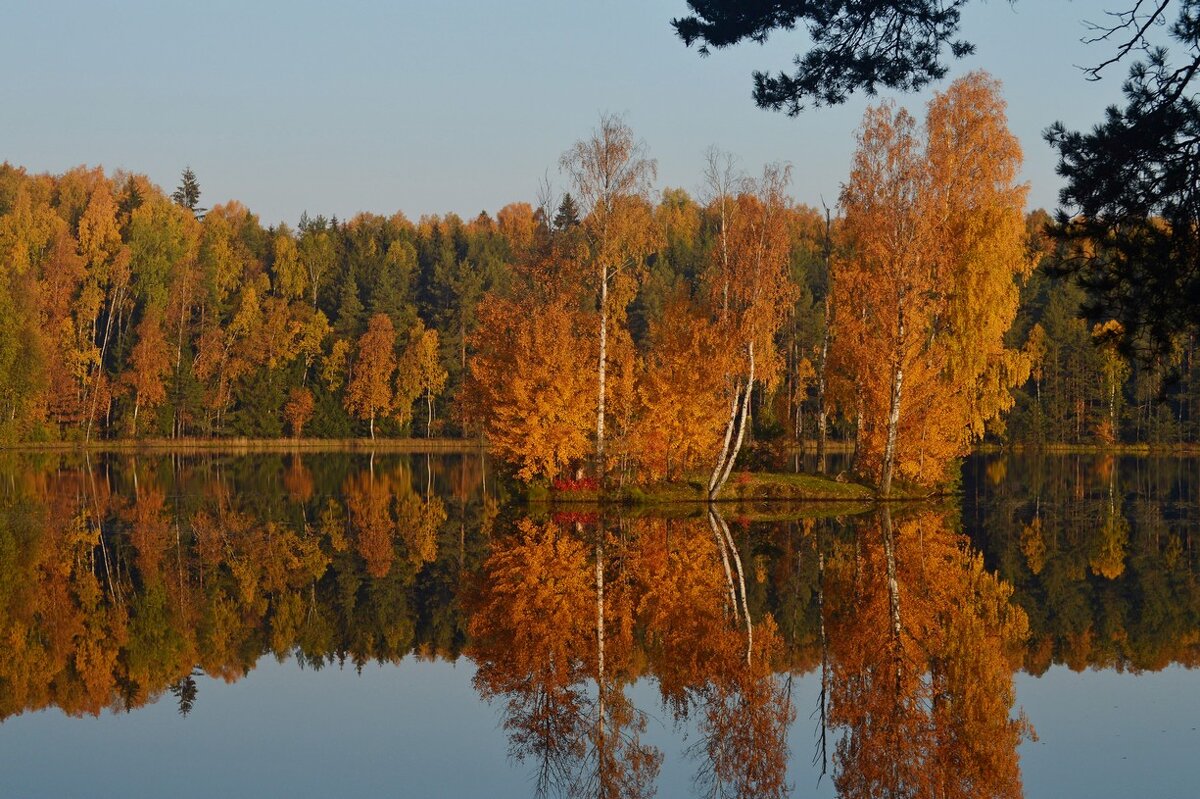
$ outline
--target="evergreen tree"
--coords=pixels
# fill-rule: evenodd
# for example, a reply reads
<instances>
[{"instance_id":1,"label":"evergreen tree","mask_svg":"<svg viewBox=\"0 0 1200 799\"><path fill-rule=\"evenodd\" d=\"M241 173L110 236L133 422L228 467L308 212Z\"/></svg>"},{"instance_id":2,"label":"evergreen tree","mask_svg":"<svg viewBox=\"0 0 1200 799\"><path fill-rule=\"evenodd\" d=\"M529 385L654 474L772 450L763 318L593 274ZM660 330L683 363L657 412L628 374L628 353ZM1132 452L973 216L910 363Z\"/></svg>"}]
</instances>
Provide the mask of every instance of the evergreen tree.
<instances>
[{"instance_id":1,"label":"evergreen tree","mask_svg":"<svg viewBox=\"0 0 1200 799\"><path fill-rule=\"evenodd\" d=\"M177 204L191 211L197 219L202 219L208 209L198 206L201 194L200 186L196 176L190 166L185 168L181 176L181 182L172 195L172 200Z\"/></svg>"},{"instance_id":2,"label":"evergreen tree","mask_svg":"<svg viewBox=\"0 0 1200 799\"><path fill-rule=\"evenodd\" d=\"M569 193L565 193L553 220L554 227L558 230L563 230L579 224L580 220L578 207L575 201Z\"/></svg>"}]
</instances>

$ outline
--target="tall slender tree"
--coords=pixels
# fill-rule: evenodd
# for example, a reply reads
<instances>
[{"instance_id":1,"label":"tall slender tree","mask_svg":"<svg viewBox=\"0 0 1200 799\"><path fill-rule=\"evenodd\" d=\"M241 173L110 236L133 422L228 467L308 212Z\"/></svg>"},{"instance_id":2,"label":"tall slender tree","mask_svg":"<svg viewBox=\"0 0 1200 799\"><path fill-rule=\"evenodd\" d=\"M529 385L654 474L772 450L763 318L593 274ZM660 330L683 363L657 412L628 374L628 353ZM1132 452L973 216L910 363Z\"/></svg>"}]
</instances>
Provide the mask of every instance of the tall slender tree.
<instances>
[{"instance_id":1,"label":"tall slender tree","mask_svg":"<svg viewBox=\"0 0 1200 799\"><path fill-rule=\"evenodd\" d=\"M636 139L632 130L619 116L605 114L589 138L579 141L560 158L560 166L569 174L584 214L580 227L588 247L589 262L593 275L598 316L597 404L595 449L597 470L602 476L606 470L605 437L609 326L611 321L624 325L626 309L633 297L645 259L653 248L654 232L649 213L648 201L652 182L656 175L656 162L646 156L644 144Z\"/></svg>"},{"instance_id":2,"label":"tall slender tree","mask_svg":"<svg viewBox=\"0 0 1200 799\"><path fill-rule=\"evenodd\" d=\"M197 219L202 219L205 215L207 209L199 206L201 191L197 177L189 165L182 171L180 184L172 194L172 200L177 204L191 211Z\"/></svg>"}]
</instances>

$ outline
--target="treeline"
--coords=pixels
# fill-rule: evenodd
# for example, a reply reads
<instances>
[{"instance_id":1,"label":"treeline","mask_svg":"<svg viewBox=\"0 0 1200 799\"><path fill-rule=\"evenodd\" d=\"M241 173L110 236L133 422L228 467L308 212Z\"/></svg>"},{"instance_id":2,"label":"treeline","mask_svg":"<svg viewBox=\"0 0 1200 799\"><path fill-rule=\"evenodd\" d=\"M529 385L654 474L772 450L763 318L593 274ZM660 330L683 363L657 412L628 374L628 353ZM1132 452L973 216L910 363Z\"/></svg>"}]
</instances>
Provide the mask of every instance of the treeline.
<instances>
[{"instance_id":1,"label":"treeline","mask_svg":"<svg viewBox=\"0 0 1200 799\"><path fill-rule=\"evenodd\" d=\"M654 163L630 149L628 162L643 172L625 192L510 206L475 218L359 215L347 221L305 216L296 227L266 227L239 202L201 209L199 185L190 171L172 197L141 176L81 168L53 177L0 165L0 439L10 442L130 437L477 435L482 429L529 474L555 475L587 458L603 457L609 470L667 476L698 465L727 474L734 461L720 440L789 444L819 436L857 440L877 465L885 459L888 375L864 367L887 346L909 369L896 468L920 474L906 441L930 443L954 396L954 422L942 449L957 452L965 430L1023 442L1194 442L1200 434L1191 339L1154 365L1132 364L1117 354L1109 328L1088 326L1078 315L1083 292L1052 268L1067 256L1040 233L1050 219L1039 211L1025 220L1039 268L1030 273L1020 262L995 271L999 283L971 307L956 292L908 311L931 321L924 350L886 335L889 322L863 296L920 286L882 283L860 255L868 231L886 228L871 197L843 196L844 219L793 203L785 198L787 170L770 167L759 181L747 182L728 159L710 157L705 203L679 189L649 193ZM972 311L1005 302L1021 287L1011 326ZM860 313L842 313L843 336L826 336L826 317L858 301ZM923 243L931 247L964 241L962 232L940 230ZM529 404L554 394L560 401L544 415L531 414ZM831 265L842 274L846 295L833 304ZM970 350L954 341L998 341L1003 330L1005 346ZM931 363L952 364L936 381L919 382ZM597 176L575 173L571 184L579 196ZM584 170L588 159L568 152L563 165ZM608 406L596 413L597 379ZM901 227L920 207L891 217Z\"/></svg>"},{"instance_id":2,"label":"treeline","mask_svg":"<svg viewBox=\"0 0 1200 799\"><path fill-rule=\"evenodd\" d=\"M1074 278L1059 276L1060 268L1074 256L1053 235L1057 227L1046 213L1039 211L1028 216L1031 243L1038 255L1039 267L1022 287L1020 312L1009 336L1013 341L1032 342L1036 357L1030 379L1014 392L1016 402L997 438L1029 444L1078 443L1195 444L1200 438L1200 379L1195 358L1196 340L1190 333L1176 333L1171 351L1148 358L1125 359L1117 350L1119 328L1115 322L1089 325L1079 314L1088 297Z\"/></svg>"},{"instance_id":3,"label":"treeline","mask_svg":"<svg viewBox=\"0 0 1200 799\"><path fill-rule=\"evenodd\" d=\"M533 209L521 204L466 222L454 216L424 218L415 224L400 216L360 215L349 221L302 217L297 229L265 226L237 201L201 210L198 186L190 175L173 199L143 177L79 168L58 176L32 175L5 163L0 170L0 380L3 436L9 440L52 440L134 436L351 436L369 433L377 386L355 376L364 360L391 360L386 411L375 420L386 435L463 432L453 408L480 293L506 281L513 229L532 226Z\"/></svg>"}]
</instances>

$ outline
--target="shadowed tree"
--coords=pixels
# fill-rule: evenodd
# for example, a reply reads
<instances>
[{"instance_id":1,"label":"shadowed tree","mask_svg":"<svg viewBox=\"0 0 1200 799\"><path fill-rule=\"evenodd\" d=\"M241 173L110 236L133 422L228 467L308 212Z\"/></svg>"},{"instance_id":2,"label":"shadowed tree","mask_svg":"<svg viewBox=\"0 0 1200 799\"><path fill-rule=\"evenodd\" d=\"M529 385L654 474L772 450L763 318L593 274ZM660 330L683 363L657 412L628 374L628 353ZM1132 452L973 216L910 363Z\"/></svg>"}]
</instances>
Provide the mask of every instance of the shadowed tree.
<instances>
[{"instance_id":1,"label":"shadowed tree","mask_svg":"<svg viewBox=\"0 0 1200 799\"><path fill-rule=\"evenodd\" d=\"M189 165L182 173L180 184L172 194L171 199L180 206L189 210L198 219L202 219L207 209L199 206L201 191L198 179Z\"/></svg>"},{"instance_id":2,"label":"shadowed tree","mask_svg":"<svg viewBox=\"0 0 1200 799\"><path fill-rule=\"evenodd\" d=\"M1123 331L1114 340L1126 354L1137 353L1148 361L1175 348L1179 332L1200 332L1200 102L1194 82L1200 69L1200 2L1181 0L1177 17L1167 30L1184 57L1172 64L1166 49L1149 47L1146 33L1166 21L1170 2L1137 3L1132 11L1116 15L1114 25L1098 34L1124 40L1116 56L1093 70L1093 74L1129 52L1145 52L1145 60L1134 64L1123 87L1125 107L1109 106L1102 121L1089 132L1070 131L1057 122L1044 135L1059 156L1058 172L1067 181L1059 196L1058 226L1050 230L1070 247L1060 269L1078 276L1089 295L1082 308L1090 321L1099 325L1115 318Z\"/></svg>"},{"instance_id":3,"label":"shadowed tree","mask_svg":"<svg viewBox=\"0 0 1200 799\"><path fill-rule=\"evenodd\" d=\"M913 92L945 76L947 70L943 50L947 50L958 59L973 52L972 44L957 38L961 10L970 0L783 0L747 4L742 0L687 0L691 14L671 21L676 33L689 46L699 42L701 55L748 40L762 44L774 32L803 27L811 43L809 51L796 57L794 74L754 72L754 99L759 106L796 115L807 105L837 105L859 89L873 95L880 87Z\"/></svg>"}]
</instances>

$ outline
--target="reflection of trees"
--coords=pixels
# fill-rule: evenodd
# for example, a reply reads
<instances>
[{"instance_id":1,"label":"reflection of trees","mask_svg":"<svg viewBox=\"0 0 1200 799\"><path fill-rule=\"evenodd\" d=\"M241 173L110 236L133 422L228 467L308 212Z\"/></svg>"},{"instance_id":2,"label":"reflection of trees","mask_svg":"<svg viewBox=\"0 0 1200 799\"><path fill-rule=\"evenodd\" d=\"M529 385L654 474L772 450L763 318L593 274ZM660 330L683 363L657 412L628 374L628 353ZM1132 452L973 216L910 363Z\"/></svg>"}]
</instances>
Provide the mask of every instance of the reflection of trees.
<instances>
[{"instance_id":1,"label":"reflection of trees","mask_svg":"<svg viewBox=\"0 0 1200 799\"><path fill-rule=\"evenodd\" d=\"M551 523L540 525L523 519L516 534L497 541L485 566L469 629L473 638L472 655L478 665L475 685L485 698L503 698L512 757L536 760L538 793L555 792L613 797L651 796L662 754L640 742L646 719L631 705L623 689L630 677L632 645L631 599L624 559L626 543L600 530L588 541Z\"/></svg>"},{"instance_id":2,"label":"reflection of trees","mask_svg":"<svg viewBox=\"0 0 1200 799\"><path fill-rule=\"evenodd\" d=\"M981 476L991 467L986 457L968 462L965 518L978 545L1003 579L1015 587L1015 599L1029 615L1032 636L1024 665L1037 674L1057 662L1078 670L1093 667L1160 669L1171 663L1200 664L1200 554L1195 532L1200 516L1193 460L1176 458L1136 458L1074 455L1008 458L1005 479L997 484Z\"/></svg>"},{"instance_id":3,"label":"reflection of trees","mask_svg":"<svg viewBox=\"0 0 1200 799\"><path fill-rule=\"evenodd\" d=\"M652 789L661 755L644 741L648 716L629 702L629 686L640 678L656 679L668 716L690 728L701 789L720 796L781 795L788 762L789 674L819 670L824 688L837 783L849 797L870 791L1013 794L1019 784L1013 749L1011 668L1021 660L1018 603L1025 609L1034 635L1023 657L1034 670L1053 662L1147 668L1197 660L1200 590L1186 475L1116 462L1110 471L1011 464L968 488L967 526L988 523L988 556L1006 582L997 581L950 530L949 514L897 511L889 529L882 516L854 525L838 519L769 522L713 517L608 520L601 536L594 513L563 513L556 524L521 520L481 496L482 467L475 457L441 462L332 459L176 462L123 459L13 472L0 485L0 717L52 705L74 714L140 706L170 692L184 711L195 702L193 671L238 680L264 655L294 656L306 667L461 653L473 632L482 691L502 704L513 748L544 768L543 783L599 795L637 795ZM1119 549L1123 571L1109 578L1099 564ZM1118 518L1127 524L1126 536L1104 537L1102 525Z\"/></svg>"},{"instance_id":4,"label":"reflection of trees","mask_svg":"<svg viewBox=\"0 0 1200 799\"><path fill-rule=\"evenodd\" d=\"M472 615L473 654L480 667L475 681L483 697L501 699L513 757L536 760L538 790L601 796L638 796L650 794L662 755L641 742L646 716L631 705L623 687L645 671L657 677L665 704L679 721L694 719L700 735L691 752L702 762L697 783L713 796L766 797L786 793L787 729L793 715L784 680L775 673L782 659L782 640L770 615L751 624L745 590L744 559L723 519L717 515L707 520L638 519L623 521L615 533L585 533L525 520L518 523L519 534L498 540L481 577L481 590Z\"/></svg>"},{"instance_id":5,"label":"reflection of trees","mask_svg":"<svg viewBox=\"0 0 1200 799\"><path fill-rule=\"evenodd\" d=\"M843 731L835 751L835 780L840 794L849 797L901 796L996 797L1022 795L1016 747L1028 730L1023 720L1010 718L1014 697L1012 677L1027 630L1024 613L1009 604L1011 589L985 571L980 557L971 554L940 513L920 513L894 523L887 507L859 529L855 543L837 545L827 567L829 582L825 592L832 666L829 717L832 726Z\"/></svg>"},{"instance_id":6,"label":"reflection of trees","mask_svg":"<svg viewBox=\"0 0 1200 799\"><path fill-rule=\"evenodd\" d=\"M782 642L773 618L768 615L753 623L746 593L745 561L725 520L715 508L708 515L708 531L701 521L659 522L659 528L640 531L644 617L649 662L658 679L665 704L674 711L677 720L695 715L700 739L690 750L702 762L696 783L710 796L769 797L786 794L787 731L794 714L787 691L787 681L775 673L782 660Z\"/></svg>"},{"instance_id":7,"label":"reflection of trees","mask_svg":"<svg viewBox=\"0 0 1200 799\"><path fill-rule=\"evenodd\" d=\"M422 481L429 494L417 496L407 468L377 469L374 490L368 470L352 470L347 477L300 475L298 463L270 468L278 459L259 459L247 473L227 474L219 463L109 461L98 464L14 473L0 491L0 641L0 719L28 709L56 706L69 713L97 713L108 705L132 709L170 691L186 716L197 699L195 671L237 680L267 651L281 658L294 652L309 667L340 660L397 659L414 650L417 627L425 617L438 633L430 652L461 645L456 605L422 611L413 601L417 580L459 581L465 560L477 561L479 542L460 542L460 529L481 510L468 468L456 476L463 497L454 529L455 546L445 558L439 540L449 515L432 490L432 472ZM359 518L387 521L393 554L377 553L363 546ZM317 489L332 483L347 489L331 497ZM384 577L373 577L382 561L394 564Z\"/></svg>"}]
</instances>

